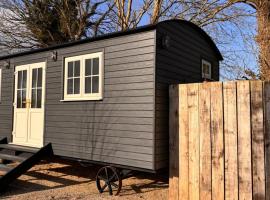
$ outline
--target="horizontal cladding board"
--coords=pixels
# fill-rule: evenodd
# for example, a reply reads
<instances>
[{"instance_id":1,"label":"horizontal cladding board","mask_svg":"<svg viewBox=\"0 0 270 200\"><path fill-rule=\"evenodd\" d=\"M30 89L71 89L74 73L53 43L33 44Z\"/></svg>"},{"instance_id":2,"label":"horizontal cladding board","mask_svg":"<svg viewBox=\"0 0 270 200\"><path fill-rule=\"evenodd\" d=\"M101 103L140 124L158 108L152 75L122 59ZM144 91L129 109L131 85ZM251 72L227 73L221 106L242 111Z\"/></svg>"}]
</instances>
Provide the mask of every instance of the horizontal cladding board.
<instances>
[{"instance_id":1,"label":"horizontal cladding board","mask_svg":"<svg viewBox=\"0 0 270 200\"><path fill-rule=\"evenodd\" d=\"M49 137L46 136L46 141L55 142L59 142L59 141L64 144L71 145L78 145L89 146L93 145L97 142L103 142L105 146L108 143L116 144L120 144L136 146L152 147L153 145L153 140L142 139L126 138L106 137L99 136L95 137L90 137L93 135L90 135L91 131L89 129L87 133L87 131L85 131L85 134L83 132L79 132L83 134L84 135L88 133L87 137L82 137L81 139L81 135L75 133L74 131L74 138L72 139L62 138L54 138L53 136ZM54 133L53 129L52 131L51 129L51 133ZM46 131L49 132L49 130ZM51 135L53 134L48 134Z\"/></svg>"},{"instance_id":2,"label":"horizontal cladding board","mask_svg":"<svg viewBox=\"0 0 270 200\"><path fill-rule=\"evenodd\" d=\"M118 71L106 72L104 77L105 79L112 78L129 77L135 76L152 75L154 74L154 70L153 66L151 66L147 68L146 67L142 69L134 69Z\"/></svg>"},{"instance_id":3,"label":"horizontal cladding board","mask_svg":"<svg viewBox=\"0 0 270 200\"><path fill-rule=\"evenodd\" d=\"M130 159L117 158L112 156L113 157L105 156L99 156L101 155L95 156L90 155L92 154L88 154L81 152L72 152L64 150L59 150L55 151L55 154L58 155L70 157L83 159L87 160L98 161L112 164L123 165L132 167L136 167L141 168L153 170L153 162L141 161Z\"/></svg>"},{"instance_id":4,"label":"horizontal cladding board","mask_svg":"<svg viewBox=\"0 0 270 200\"><path fill-rule=\"evenodd\" d=\"M106 91L104 92L111 91L130 90L143 89L152 89L154 88L154 84L153 81L149 80L149 82L137 83L133 83L121 84L123 83L109 85L105 85L104 90ZM50 82L47 83L46 87L47 89L51 89L57 87L62 87L62 83L60 78L57 82L51 82L51 80L50 78Z\"/></svg>"},{"instance_id":5,"label":"horizontal cladding board","mask_svg":"<svg viewBox=\"0 0 270 200\"><path fill-rule=\"evenodd\" d=\"M88 136L89 138L89 132L93 135L101 137L111 137L128 138L141 139L145 139L152 140L153 138L153 134L152 132L136 131L115 130L103 129L96 129L92 131L90 126L88 131L85 130L84 132L79 131L80 138L81 137L85 138ZM63 132L61 129L59 132L48 132L46 133L46 137L56 138L60 138L63 137L67 139L70 139L79 138L78 136L74 136L74 132L71 131L71 130L67 132ZM78 134L77 131L76 134L77 135ZM50 124L50 122L47 123Z\"/></svg>"},{"instance_id":6,"label":"horizontal cladding board","mask_svg":"<svg viewBox=\"0 0 270 200\"><path fill-rule=\"evenodd\" d=\"M98 111L92 112L94 111L71 112L67 110L68 111L54 111L46 112L46 117L49 117L54 115L71 116L85 116L83 117L91 116L102 117L106 116L115 117L153 117L154 113L151 111Z\"/></svg>"},{"instance_id":7,"label":"horizontal cladding board","mask_svg":"<svg viewBox=\"0 0 270 200\"><path fill-rule=\"evenodd\" d=\"M114 77L112 78L105 77L104 82L105 86L108 85L120 84L135 83L147 82L152 80L154 79L152 74L146 74L142 75L132 75L127 77L125 76ZM61 76L62 75L53 77L49 77L48 80L50 83L51 84L55 82L57 83L55 84L63 84L62 81L63 83ZM128 73L127 75L129 75Z\"/></svg>"},{"instance_id":8,"label":"horizontal cladding board","mask_svg":"<svg viewBox=\"0 0 270 200\"><path fill-rule=\"evenodd\" d=\"M139 33L137 34L131 35L114 38L97 41L89 43L82 44L69 47L63 48L57 50L60 57L63 56L71 56L75 54L79 54L81 52L93 52L98 51L101 49L111 47L117 47L120 45L124 44L135 43L139 41L143 41L152 40L154 44L154 37L155 33L152 31L150 32Z\"/></svg>"},{"instance_id":9,"label":"horizontal cladding board","mask_svg":"<svg viewBox=\"0 0 270 200\"><path fill-rule=\"evenodd\" d=\"M88 129L91 134L92 130L94 132L99 129L115 130L134 131L153 132L153 126L151 125L147 125L127 124L112 124L108 122L109 123L81 123L73 124L69 122L65 123L47 123L46 128L51 131L53 129L55 129L55 131L72 132L76 133L76 129L77 131L81 131L84 129Z\"/></svg>"},{"instance_id":10,"label":"horizontal cladding board","mask_svg":"<svg viewBox=\"0 0 270 200\"><path fill-rule=\"evenodd\" d=\"M167 26L165 29L166 29L166 31L171 33L171 35L176 35L179 37L175 37L171 38L173 41L181 43L185 42L184 46L185 45L189 44L189 48L194 48L195 50L200 49L202 49L202 51L209 51L209 48L210 48L211 49L209 45L206 41L201 35L197 34L195 30L191 30L190 28L187 29L184 27L177 29L177 31L172 27Z\"/></svg>"},{"instance_id":11,"label":"horizontal cladding board","mask_svg":"<svg viewBox=\"0 0 270 200\"><path fill-rule=\"evenodd\" d=\"M94 147L90 146L76 145L68 145L68 148L69 150L75 152L79 150L77 149L84 149L89 151L93 149L93 148L101 150L103 150L101 149L113 151L117 149L120 150L121 150L124 152L130 152L148 154L152 154L153 156L153 148L151 147L144 147L127 145L119 144L115 145L117 144L106 143L105 147L104 144L105 143L97 142L94 145ZM62 149L66 149L67 147L67 145L60 142L55 142L52 144L53 148ZM49 140L48 142L50 142Z\"/></svg>"},{"instance_id":12,"label":"horizontal cladding board","mask_svg":"<svg viewBox=\"0 0 270 200\"><path fill-rule=\"evenodd\" d=\"M143 161L152 162L153 158L154 157L150 154L146 154L130 152L124 151L120 149L119 150L115 149L111 150L103 149L99 149L93 148L91 149L82 147L80 148L72 149L68 148L68 151L72 151L75 152L88 154L94 157L101 156L107 156L111 157L127 159L131 159ZM53 149L57 152L57 150L61 150L64 148L58 148L57 146L53 145Z\"/></svg>"},{"instance_id":13,"label":"horizontal cladding board","mask_svg":"<svg viewBox=\"0 0 270 200\"><path fill-rule=\"evenodd\" d=\"M92 102L79 102L75 103L67 102L60 102L59 104L55 105L46 105L47 112L48 111L52 110L56 111L58 110L81 111L89 110L98 111L109 111L107 110L114 111L123 111L121 110L128 111L136 110L145 111L150 111L154 110L154 106L153 103L143 104L112 104L114 103L111 104L99 102L100 103Z\"/></svg>"},{"instance_id":14,"label":"horizontal cladding board","mask_svg":"<svg viewBox=\"0 0 270 200\"><path fill-rule=\"evenodd\" d=\"M124 57L120 59L120 58L111 59L107 60L105 60L105 66L108 66L122 64L127 64L131 62L138 62L150 60L154 60L155 56L155 54L153 53L149 53L147 54L143 54L139 55L131 56Z\"/></svg>"},{"instance_id":15,"label":"horizontal cladding board","mask_svg":"<svg viewBox=\"0 0 270 200\"><path fill-rule=\"evenodd\" d=\"M49 116L51 117L45 120L49 123L52 122L57 122L61 123L66 122L85 123L98 122L103 123L107 122L114 123L128 123L132 122L132 124L145 124L152 125L153 123L153 119L151 118L144 118L128 117L130 118L124 117L112 117L108 116L96 118L95 116L86 117L82 116L67 116L56 115L52 116Z\"/></svg>"},{"instance_id":16,"label":"horizontal cladding board","mask_svg":"<svg viewBox=\"0 0 270 200\"><path fill-rule=\"evenodd\" d=\"M136 41L131 41L127 43L119 44L111 46L107 46L105 49L105 53L120 52L132 49L136 49L144 47L154 46L155 45L154 42L152 35L150 39L140 39Z\"/></svg>"},{"instance_id":17,"label":"horizontal cladding board","mask_svg":"<svg viewBox=\"0 0 270 200\"><path fill-rule=\"evenodd\" d=\"M128 65L126 64L122 64L106 66L104 69L105 73L110 72L121 71L139 69L143 69L151 67L155 66L154 65L153 60L144 60L144 61L128 63ZM62 73L63 71L63 63L62 61L58 61L58 62L53 63L53 66L52 64L48 64L47 67L46 74L53 74Z\"/></svg>"},{"instance_id":18,"label":"horizontal cladding board","mask_svg":"<svg viewBox=\"0 0 270 200\"><path fill-rule=\"evenodd\" d=\"M154 95L154 90L152 89L141 89L137 90L132 90L114 91L106 91L106 93L104 93L104 97L125 97L148 96ZM46 92L47 95L62 95L62 88L58 86L58 87L47 89Z\"/></svg>"},{"instance_id":19,"label":"horizontal cladding board","mask_svg":"<svg viewBox=\"0 0 270 200\"><path fill-rule=\"evenodd\" d=\"M102 103L119 103L117 104L123 103L121 104L130 103L153 103L153 96L145 96L141 97L111 97L107 97L102 99ZM47 95L46 100L62 100L60 99L59 98L59 94L57 95Z\"/></svg>"},{"instance_id":20,"label":"horizontal cladding board","mask_svg":"<svg viewBox=\"0 0 270 200\"><path fill-rule=\"evenodd\" d=\"M128 49L119 51L111 52L105 52L105 60L120 58L123 58L129 56L134 56L139 54L141 55L146 54L153 53L155 52L155 48L152 42L151 46L147 46L139 48Z\"/></svg>"}]
</instances>

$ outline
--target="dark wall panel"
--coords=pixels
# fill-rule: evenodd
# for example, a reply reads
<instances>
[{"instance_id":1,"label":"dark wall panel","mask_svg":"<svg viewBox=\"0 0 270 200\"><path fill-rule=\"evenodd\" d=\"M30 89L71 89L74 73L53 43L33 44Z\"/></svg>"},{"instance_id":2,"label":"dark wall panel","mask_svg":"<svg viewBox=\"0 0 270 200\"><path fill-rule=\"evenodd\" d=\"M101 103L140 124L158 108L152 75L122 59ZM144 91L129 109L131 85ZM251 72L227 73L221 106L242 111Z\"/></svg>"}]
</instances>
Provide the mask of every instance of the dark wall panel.
<instances>
[{"instance_id":1,"label":"dark wall panel","mask_svg":"<svg viewBox=\"0 0 270 200\"><path fill-rule=\"evenodd\" d=\"M174 21L158 25L157 34L156 67L155 104L155 132L156 130L155 139L156 143L155 147L156 169L168 167L168 160L169 156L168 152L169 148L168 135L169 137L169 93L168 89L170 84L189 83L202 81L201 74L201 59L204 58L212 62L213 66L213 79L219 80L219 63L215 52L202 35L196 30L185 24L179 25ZM170 39L170 46L166 49L161 46L162 37L167 35Z\"/></svg>"}]
</instances>

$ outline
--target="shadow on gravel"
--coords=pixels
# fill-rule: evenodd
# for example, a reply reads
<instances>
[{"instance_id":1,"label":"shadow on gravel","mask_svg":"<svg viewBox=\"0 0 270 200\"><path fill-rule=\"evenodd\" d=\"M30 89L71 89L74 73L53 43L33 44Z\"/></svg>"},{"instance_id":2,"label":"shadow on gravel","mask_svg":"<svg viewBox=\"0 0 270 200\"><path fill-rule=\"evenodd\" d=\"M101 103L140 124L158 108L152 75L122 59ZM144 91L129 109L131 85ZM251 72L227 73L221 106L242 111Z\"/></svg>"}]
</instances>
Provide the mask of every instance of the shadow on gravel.
<instances>
[{"instance_id":1,"label":"shadow on gravel","mask_svg":"<svg viewBox=\"0 0 270 200\"><path fill-rule=\"evenodd\" d=\"M83 166L77 162L73 161L69 161L60 159L53 159L49 162L44 161L34 167L25 174L11 184L4 192L0 194L0 199L9 198L20 194L24 194L32 192L36 192L48 190L52 190L80 184L95 182L95 177L99 167L95 165ZM139 172L135 172L128 180L124 180L122 190L119 196L128 196L136 194L145 193L162 189L168 188L168 177L167 173L151 174ZM102 195L108 195L107 193ZM147 180L146 182L143 180Z\"/></svg>"}]
</instances>

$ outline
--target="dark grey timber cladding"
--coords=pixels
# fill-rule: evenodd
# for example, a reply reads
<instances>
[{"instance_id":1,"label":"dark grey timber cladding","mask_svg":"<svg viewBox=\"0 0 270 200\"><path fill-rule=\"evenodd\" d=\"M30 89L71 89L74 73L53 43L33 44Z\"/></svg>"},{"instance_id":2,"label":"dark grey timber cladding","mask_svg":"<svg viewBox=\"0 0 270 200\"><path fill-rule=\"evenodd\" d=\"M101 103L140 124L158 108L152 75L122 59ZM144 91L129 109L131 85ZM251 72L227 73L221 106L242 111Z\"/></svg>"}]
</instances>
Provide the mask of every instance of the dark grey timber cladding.
<instances>
[{"instance_id":1,"label":"dark grey timber cladding","mask_svg":"<svg viewBox=\"0 0 270 200\"><path fill-rule=\"evenodd\" d=\"M70 157L78 159L83 159L140 168L150 170L154 170L154 87L155 32L155 30L151 30L134 34L126 35L57 49L58 59L55 63L51 58L51 51L45 51L16 57L11 59L12 65L16 66L40 62L46 62L46 87L45 110L45 143L52 143L54 153L57 155ZM104 98L100 101L82 101L62 102L63 98L63 68L64 58L67 57L94 53L104 51ZM10 136L12 131L12 119L13 69L3 71L3 79L4 79L2 101L0 105L0 136Z\"/></svg>"},{"instance_id":2,"label":"dark grey timber cladding","mask_svg":"<svg viewBox=\"0 0 270 200\"><path fill-rule=\"evenodd\" d=\"M13 99L13 69L6 69L3 62L0 62L0 67L2 70L2 80L0 104L0 139L4 137L8 137L8 139L10 139L12 131L12 124L13 126L12 119Z\"/></svg>"},{"instance_id":3,"label":"dark grey timber cladding","mask_svg":"<svg viewBox=\"0 0 270 200\"><path fill-rule=\"evenodd\" d=\"M168 112L169 108L169 94L168 89L170 84L189 83L202 81L201 74L201 60L202 58L206 59L212 63L213 79L215 80L219 80L219 58L212 46L208 42L199 31L184 23L180 24L174 21L159 24L157 30L157 39L156 62L156 82L155 115L156 145L155 147L156 169L162 168L168 166L168 141L169 129L168 122L169 116ZM166 34L170 39L170 46L168 49L162 48L161 43L162 39Z\"/></svg>"},{"instance_id":4,"label":"dark grey timber cladding","mask_svg":"<svg viewBox=\"0 0 270 200\"><path fill-rule=\"evenodd\" d=\"M57 155L104 162L148 169L154 169L154 106L154 67L155 45L154 41L155 31L153 31L124 36L58 49L58 61L54 62L49 59L47 64L46 105L46 126L45 139L46 143L52 142L54 151ZM98 52L103 51L105 60L104 73L104 97L102 101L96 101L60 102L62 98L63 81L62 81L64 57L80 55Z\"/></svg>"}]
</instances>

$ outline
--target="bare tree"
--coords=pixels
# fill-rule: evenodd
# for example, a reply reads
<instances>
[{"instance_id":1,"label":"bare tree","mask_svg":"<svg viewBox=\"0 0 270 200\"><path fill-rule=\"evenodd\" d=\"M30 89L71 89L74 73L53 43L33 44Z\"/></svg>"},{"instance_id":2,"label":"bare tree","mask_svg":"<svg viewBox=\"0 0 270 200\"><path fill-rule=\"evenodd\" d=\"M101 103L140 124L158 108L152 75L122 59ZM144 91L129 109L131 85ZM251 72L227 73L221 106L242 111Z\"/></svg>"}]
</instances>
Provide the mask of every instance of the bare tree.
<instances>
[{"instance_id":1,"label":"bare tree","mask_svg":"<svg viewBox=\"0 0 270 200\"><path fill-rule=\"evenodd\" d=\"M102 30L102 26L109 22L107 16L113 5L107 4L108 0L96 1L96 2L88 0L46 0L42 1L32 0L6 0L2 5L0 27L0 35L4 36L4 39L1 39L0 44L11 49L20 49L40 47L44 47L69 41L72 41L87 37L91 35L97 34Z\"/></svg>"},{"instance_id":2,"label":"bare tree","mask_svg":"<svg viewBox=\"0 0 270 200\"><path fill-rule=\"evenodd\" d=\"M264 80L270 80L270 1L268 0L231 0L231 2L236 3L245 3L256 9L257 13L257 19L258 33L256 39L257 42L259 46L259 51L260 51L259 55L260 69L260 78Z\"/></svg>"}]
</instances>

